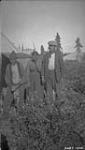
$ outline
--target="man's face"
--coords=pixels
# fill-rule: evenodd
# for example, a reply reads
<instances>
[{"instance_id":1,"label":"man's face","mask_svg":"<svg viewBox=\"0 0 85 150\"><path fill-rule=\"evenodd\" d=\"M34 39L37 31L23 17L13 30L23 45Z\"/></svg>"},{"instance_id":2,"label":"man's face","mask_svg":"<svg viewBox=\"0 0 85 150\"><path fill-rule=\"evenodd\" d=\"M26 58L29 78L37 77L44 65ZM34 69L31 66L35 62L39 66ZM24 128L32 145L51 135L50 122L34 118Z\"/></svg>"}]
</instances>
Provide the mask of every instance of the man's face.
<instances>
[{"instance_id":1,"label":"man's face","mask_svg":"<svg viewBox=\"0 0 85 150\"><path fill-rule=\"evenodd\" d=\"M53 45L49 45L49 50L50 52L54 52L55 46Z\"/></svg>"},{"instance_id":2,"label":"man's face","mask_svg":"<svg viewBox=\"0 0 85 150\"><path fill-rule=\"evenodd\" d=\"M34 54L33 56L33 60L36 61L38 56L36 55L38 54Z\"/></svg>"},{"instance_id":3,"label":"man's face","mask_svg":"<svg viewBox=\"0 0 85 150\"><path fill-rule=\"evenodd\" d=\"M15 65L14 64L16 63L16 59L15 58L11 58L10 60L11 64Z\"/></svg>"}]
</instances>

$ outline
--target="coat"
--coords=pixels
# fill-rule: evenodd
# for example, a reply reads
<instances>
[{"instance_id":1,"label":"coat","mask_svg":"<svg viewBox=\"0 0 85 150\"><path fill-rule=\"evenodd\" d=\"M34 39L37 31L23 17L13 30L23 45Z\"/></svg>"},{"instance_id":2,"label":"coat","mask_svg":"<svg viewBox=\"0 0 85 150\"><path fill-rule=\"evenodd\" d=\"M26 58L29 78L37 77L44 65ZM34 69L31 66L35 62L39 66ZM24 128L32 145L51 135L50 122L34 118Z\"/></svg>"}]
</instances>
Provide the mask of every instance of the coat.
<instances>
[{"instance_id":1,"label":"coat","mask_svg":"<svg viewBox=\"0 0 85 150\"><path fill-rule=\"evenodd\" d=\"M64 65L62 55L60 51L58 50L56 50L55 55L55 69L52 71L54 75L52 76L56 79L53 79L58 83L59 83L63 75L64 69ZM44 76L45 80L47 80L48 79L50 75L50 70L49 72L48 66L50 55L50 54L51 53L47 52L44 57L43 60L41 72L42 76Z\"/></svg>"},{"instance_id":2,"label":"coat","mask_svg":"<svg viewBox=\"0 0 85 150\"><path fill-rule=\"evenodd\" d=\"M26 71L29 76L30 82L30 87L29 92L30 96L34 96L35 92L37 92L37 96L40 96L38 97L42 99L43 95L43 90L42 92L43 89L42 88L40 74L40 62L38 65L37 62L30 60L27 65Z\"/></svg>"},{"instance_id":3,"label":"coat","mask_svg":"<svg viewBox=\"0 0 85 150\"><path fill-rule=\"evenodd\" d=\"M12 87L13 85L12 78L11 65L12 64L8 64L6 70L5 79L7 86ZM22 65L18 62L17 63L19 71L20 78L22 79L24 76L24 70Z\"/></svg>"}]
</instances>

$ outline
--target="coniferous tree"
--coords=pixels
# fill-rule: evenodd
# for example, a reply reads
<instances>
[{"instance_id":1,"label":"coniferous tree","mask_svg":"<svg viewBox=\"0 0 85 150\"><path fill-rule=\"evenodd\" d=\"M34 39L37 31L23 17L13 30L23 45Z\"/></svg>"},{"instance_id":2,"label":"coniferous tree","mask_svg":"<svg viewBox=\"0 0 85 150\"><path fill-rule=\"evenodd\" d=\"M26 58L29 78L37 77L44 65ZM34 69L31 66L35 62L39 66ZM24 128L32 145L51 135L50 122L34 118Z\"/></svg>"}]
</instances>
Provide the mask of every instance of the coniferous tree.
<instances>
[{"instance_id":1,"label":"coniferous tree","mask_svg":"<svg viewBox=\"0 0 85 150\"><path fill-rule=\"evenodd\" d=\"M41 54L44 54L44 47L45 46L41 45Z\"/></svg>"},{"instance_id":2,"label":"coniferous tree","mask_svg":"<svg viewBox=\"0 0 85 150\"><path fill-rule=\"evenodd\" d=\"M60 49L62 49L61 44L61 39L59 33L57 33L55 40L57 43L57 47Z\"/></svg>"},{"instance_id":3,"label":"coniferous tree","mask_svg":"<svg viewBox=\"0 0 85 150\"><path fill-rule=\"evenodd\" d=\"M18 47L20 51L21 48L19 43L19 47Z\"/></svg>"},{"instance_id":4,"label":"coniferous tree","mask_svg":"<svg viewBox=\"0 0 85 150\"><path fill-rule=\"evenodd\" d=\"M22 51L24 51L24 48L22 43Z\"/></svg>"},{"instance_id":5,"label":"coniferous tree","mask_svg":"<svg viewBox=\"0 0 85 150\"><path fill-rule=\"evenodd\" d=\"M80 38L77 38L75 42L76 43L75 47L77 52L80 53L81 51L82 46L83 47L80 41Z\"/></svg>"}]
</instances>

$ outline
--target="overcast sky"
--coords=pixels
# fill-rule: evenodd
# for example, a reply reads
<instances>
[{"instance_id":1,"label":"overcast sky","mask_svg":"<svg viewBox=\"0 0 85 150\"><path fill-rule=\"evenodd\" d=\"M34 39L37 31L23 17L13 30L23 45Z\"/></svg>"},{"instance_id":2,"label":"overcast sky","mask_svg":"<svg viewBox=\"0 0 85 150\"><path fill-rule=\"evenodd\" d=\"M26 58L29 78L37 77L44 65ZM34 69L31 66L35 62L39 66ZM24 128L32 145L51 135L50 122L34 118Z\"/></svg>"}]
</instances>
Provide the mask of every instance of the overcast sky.
<instances>
[{"instance_id":1,"label":"overcast sky","mask_svg":"<svg viewBox=\"0 0 85 150\"><path fill-rule=\"evenodd\" d=\"M40 46L42 43L47 51L48 44L47 46L47 44L49 40L53 40L54 39L57 32L60 34L61 38L62 48L63 46L64 51L67 51L69 46L69 50L73 46L76 38L79 37L81 38L81 42L85 45L85 2L80 0L81 1L73 1L73 2L70 0L69 1L65 0L64 1L62 0L61 2L57 1L32 1L26 2L28 1L20 1L22 2L16 1L12 1L5 2L7 1L2 2L2 7L1 5L2 11L2 25L1 29L3 33L7 35L15 44L17 47L19 44L22 45L22 42L25 48L29 47L33 48L33 43L34 41L37 50L39 51L40 50Z\"/></svg>"}]
</instances>

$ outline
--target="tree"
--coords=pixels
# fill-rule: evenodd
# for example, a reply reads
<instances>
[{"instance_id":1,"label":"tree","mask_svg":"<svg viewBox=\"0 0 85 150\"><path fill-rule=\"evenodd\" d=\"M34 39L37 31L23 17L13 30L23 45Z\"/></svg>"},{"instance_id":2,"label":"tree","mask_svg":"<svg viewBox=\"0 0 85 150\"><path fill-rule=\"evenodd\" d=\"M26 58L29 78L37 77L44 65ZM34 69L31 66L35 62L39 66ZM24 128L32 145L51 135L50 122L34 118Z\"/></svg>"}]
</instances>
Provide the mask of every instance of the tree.
<instances>
[{"instance_id":1,"label":"tree","mask_svg":"<svg viewBox=\"0 0 85 150\"><path fill-rule=\"evenodd\" d=\"M21 49L20 44L19 45L18 49L20 50Z\"/></svg>"},{"instance_id":2,"label":"tree","mask_svg":"<svg viewBox=\"0 0 85 150\"><path fill-rule=\"evenodd\" d=\"M79 54L81 51L82 46L83 47L80 41L80 38L77 38L75 42L76 44L74 48L76 48L76 50Z\"/></svg>"},{"instance_id":3,"label":"tree","mask_svg":"<svg viewBox=\"0 0 85 150\"><path fill-rule=\"evenodd\" d=\"M57 43L58 48L61 49L62 49L61 44L61 40L60 42L61 39L59 33L57 33L55 40Z\"/></svg>"},{"instance_id":4,"label":"tree","mask_svg":"<svg viewBox=\"0 0 85 150\"><path fill-rule=\"evenodd\" d=\"M45 46L41 45L41 53L43 56L44 52L44 47Z\"/></svg>"},{"instance_id":5,"label":"tree","mask_svg":"<svg viewBox=\"0 0 85 150\"><path fill-rule=\"evenodd\" d=\"M22 51L24 51L24 47L22 43Z\"/></svg>"}]
</instances>

